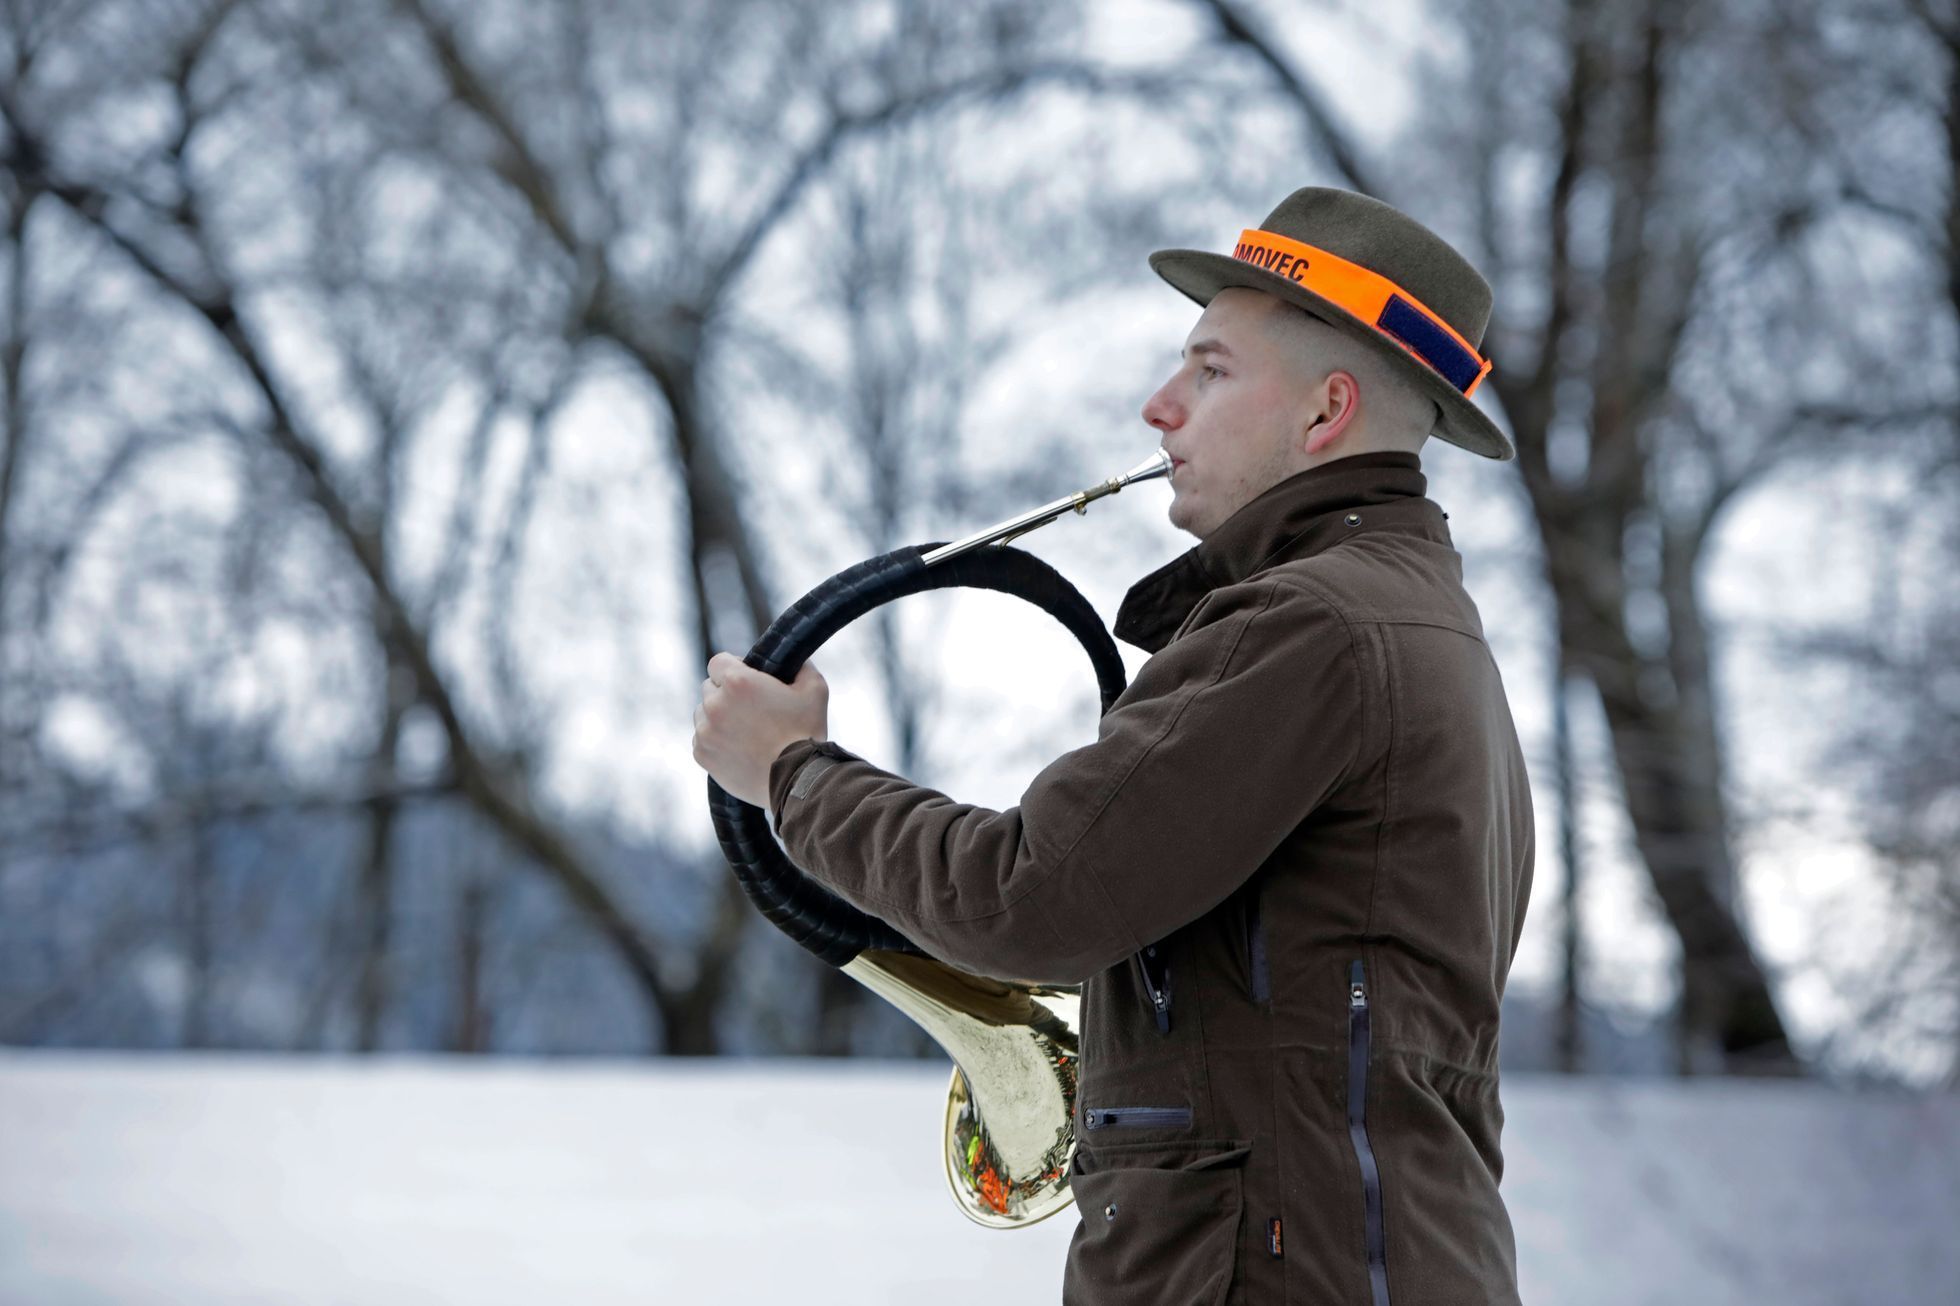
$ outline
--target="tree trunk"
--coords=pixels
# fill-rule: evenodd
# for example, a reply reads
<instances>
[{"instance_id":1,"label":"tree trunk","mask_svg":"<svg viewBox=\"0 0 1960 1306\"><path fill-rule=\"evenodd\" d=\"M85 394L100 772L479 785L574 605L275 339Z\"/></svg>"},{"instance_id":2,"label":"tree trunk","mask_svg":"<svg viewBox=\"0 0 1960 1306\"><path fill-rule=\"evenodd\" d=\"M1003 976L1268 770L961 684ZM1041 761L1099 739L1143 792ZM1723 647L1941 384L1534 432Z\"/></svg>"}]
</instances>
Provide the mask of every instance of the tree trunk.
<instances>
[{"instance_id":1,"label":"tree trunk","mask_svg":"<svg viewBox=\"0 0 1960 1306\"><path fill-rule=\"evenodd\" d=\"M1573 689L1572 678L1562 663L1555 672L1553 690L1553 742L1559 812L1561 857L1564 873L1561 932L1562 986L1555 1035L1555 1059L1558 1070L1568 1074L1579 1073L1584 1067L1580 971L1582 961L1580 907L1581 864L1578 853L1577 787L1570 731L1569 702Z\"/></svg>"},{"instance_id":2,"label":"tree trunk","mask_svg":"<svg viewBox=\"0 0 1960 1306\"><path fill-rule=\"evenodd\" d=\"M213 901L217 871L216 854L209 819L203 812L193 814L182 884L186 974L180 1041L185 1049L203 1049L213 1046L212 1014L215 1004L216 911Z\"/></svg>"},{"instance_id":3,"label":"tree trunk","mask_svg":"<svg viewBox=\"0 0 1960 1306\"><path fill-rule=\"evenodd\" d=\"M359 881L357 920L359 957L355 996L355 1049L368 1054L379 1050L391 994L391 958L395 869L393 837L397 813L395 757L404 716L413 702L414 672L393 655L394 643L384 638L378 642L386 653L382 690L382 719L371 768L375 794L368 803L369 835Z\"/></svg>"},{"instance_id":4,"label":"tree trunk","mask_svg":"<svg viewBox=\"0 0 1960 1306\"><path fill-rule=\"evenodd\" d=\"M483 971L484 938L490 899L490 886L480 878L471 876L462 889L457 908L455 1017L449 1041L450 1051L467 1054L479 1054L489 1052L492 1046L492 1018L486 998Z\"/></svg>"},{"instance_id":5,"label":"tree trunk","mask_svg":"<svg viewBox=\"0 0 1960 1306\"><path fill-rule=\"evenodd\" d=\"M1629 575L1640 570L1626 554L1626 532L1614 517L1561 497L1548 507L1534 495L1547 563L1547 579L1556 596L1561 646L1598 691L1636 846L1682 954L1678 1068L1684 1073L1719 1072L1785 1074L1800 1070L1782 1025L1769 984L1732 905L1735 866L1729 843L1729 818L1721 786L1720 740L1713 710L1712 672L1693 576L1700 548L1686 539L1664 547L1662 595L1669 619L1666 639L1658 651L1636 641L1628 623Z\"/></svg>"}]
</instances>

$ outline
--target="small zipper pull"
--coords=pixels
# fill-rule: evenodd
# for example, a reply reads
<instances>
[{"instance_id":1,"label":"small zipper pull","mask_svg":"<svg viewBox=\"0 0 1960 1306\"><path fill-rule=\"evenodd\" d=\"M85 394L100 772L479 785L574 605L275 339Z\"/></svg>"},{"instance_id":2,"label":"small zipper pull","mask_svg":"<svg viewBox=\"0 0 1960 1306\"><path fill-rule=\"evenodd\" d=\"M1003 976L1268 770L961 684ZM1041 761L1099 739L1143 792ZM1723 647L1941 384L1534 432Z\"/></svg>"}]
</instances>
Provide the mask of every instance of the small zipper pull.
<instances>
[{"instance_id":1,"label":"small zipper pull","mask_svg":"<svg viewBox=\"0 0 1960 1306\"><path fill-rule=\"evenodd\" d=\"M1146 946L1137 958L1146 993L1153 1008L1153 1014L1160 1033L1168 1034L1170 1029L1169 1003L1170 999L1168 965L1159 958L1159 947L1153 944Z\"/></svg>"},{"instance_id":2,"label":"small zipper pull","mask_svg":"<svg viewBox=\"0 0 1960 1306\"><path fill-rule=\"evenodd\" d=\"M1351 963L1349 985L1350 1005L1352 1011L1366 1011L1368 1005L1365 991L1362 961L1357 960Z\"/></svg>"}]
</instances>

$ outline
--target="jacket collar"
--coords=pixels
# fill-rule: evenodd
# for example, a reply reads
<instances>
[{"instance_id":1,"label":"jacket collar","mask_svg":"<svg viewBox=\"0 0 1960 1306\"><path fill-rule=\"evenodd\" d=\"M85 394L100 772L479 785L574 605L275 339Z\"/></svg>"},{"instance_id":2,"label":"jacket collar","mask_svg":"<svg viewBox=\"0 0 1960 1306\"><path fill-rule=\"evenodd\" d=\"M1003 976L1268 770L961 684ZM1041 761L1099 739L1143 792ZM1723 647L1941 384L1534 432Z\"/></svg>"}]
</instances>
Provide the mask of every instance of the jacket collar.
<instances>
[{"instance_id":1,"label":"jacket collar","mask_svg":"<svg viewBox=\"0 0 1960 1306\"><path fill-rule=\"evenodd\" d=\"M1425 496L1427 483L1415 453L1379 452L1351 456L1310 468L1272 486L1244 506L1195 547L1137 582L1123 599L1114 628L1115 636L1154 654L1166 645L1206 592L1244 580L1274 564L1323 552L1359 530L1387 526L1449 544L1441 510Z\"/></svg>"}]
</instances>

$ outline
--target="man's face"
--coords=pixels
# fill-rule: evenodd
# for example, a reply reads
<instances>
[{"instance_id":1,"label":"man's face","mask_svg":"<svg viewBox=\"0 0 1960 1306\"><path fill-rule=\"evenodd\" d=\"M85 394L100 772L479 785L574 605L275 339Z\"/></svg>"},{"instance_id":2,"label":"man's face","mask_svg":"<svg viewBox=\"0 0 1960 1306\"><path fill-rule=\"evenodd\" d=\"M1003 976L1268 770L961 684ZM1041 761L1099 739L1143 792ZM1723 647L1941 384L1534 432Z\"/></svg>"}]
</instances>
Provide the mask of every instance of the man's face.
<instances>
[{"instance_id":1,"label":"man's face","mask_svg":"<svg viewBox=\"0 0 1960 1306\"><path fill-rule=\"evenodd\" d=\"M1241 507L1303 466L1302 436L1312 417L1305 365L1267 324L1267 315L1286 306L1259 291L1233 287L1217 293L1187 338L1181 366L1142 407L1143 420L1159 431L1161 445L1173 458L1171 524L1203 539Z\"/></svg>"}]
</instances>

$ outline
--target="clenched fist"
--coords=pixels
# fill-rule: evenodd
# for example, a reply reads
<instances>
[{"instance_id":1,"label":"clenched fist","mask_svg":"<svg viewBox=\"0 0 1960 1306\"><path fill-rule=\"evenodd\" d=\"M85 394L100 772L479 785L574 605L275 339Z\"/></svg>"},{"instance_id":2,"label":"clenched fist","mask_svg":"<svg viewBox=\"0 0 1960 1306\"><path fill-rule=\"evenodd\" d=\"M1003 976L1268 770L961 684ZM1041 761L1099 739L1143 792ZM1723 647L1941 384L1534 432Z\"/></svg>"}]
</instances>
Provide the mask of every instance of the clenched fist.
<instances>
[{"instance_id":1,"label":"clenched fist","mask_svg":"<svg viewBox=\"0 0 1960 1306\"><path fill-rule=\"evenodd\" d=\"M750 667L732 653L721 652L709 660L700 703L694 714L693 759L730 794L753 805L767 808L769 767L786 746L806 738L826 741L828 686L813 664L806 663L790 685Z\"/></svg>"}]
</instances>

